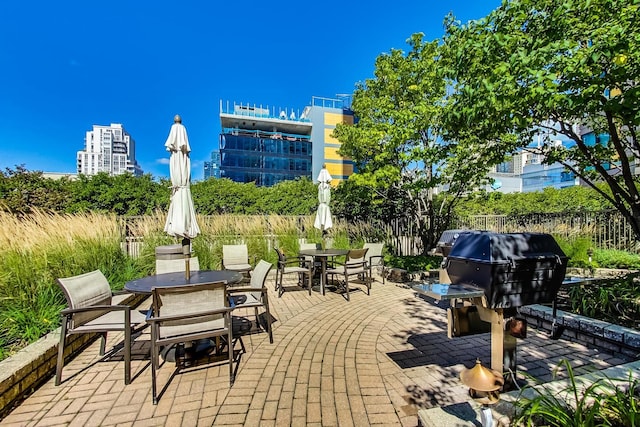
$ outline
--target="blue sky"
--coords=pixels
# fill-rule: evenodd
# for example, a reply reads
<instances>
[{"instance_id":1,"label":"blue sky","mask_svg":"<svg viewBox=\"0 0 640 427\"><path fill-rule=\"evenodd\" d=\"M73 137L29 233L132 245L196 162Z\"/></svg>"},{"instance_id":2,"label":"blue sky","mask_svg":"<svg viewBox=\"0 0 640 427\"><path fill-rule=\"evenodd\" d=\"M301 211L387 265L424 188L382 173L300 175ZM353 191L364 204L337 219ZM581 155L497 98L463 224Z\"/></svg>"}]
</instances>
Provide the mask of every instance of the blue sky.
<instances>
[{"instance_id":1,"label":"blue sky","mask_svg":"<svg viewBox=\"0 0 640 427\"><path fill-rule=\"evenodd\" d=\"M0 169L22 164L29 170L53 172L75 172L76 151L84 149L84 134L95 124L121 123L136 141L136 157L145 172L158 176L169 176L168 157L164 144L175 114L181 114L190 139L193 179L202 179L203 164L218 145L220 100L301 110L310 103L312 96L333 97L337 94L352 93L356 83L372 77L376 56L395 48L407 50L406 40L414 32L423 32L429 41L443 35L443 19L450 11L462 22L483 17L500 4L500 0L453 0L445 1L407 0L358 2L327 0L317 2L281 1L219 1L66 0L58 2L21 0L3 3L3 20L0 29Z\"/></svg>"}]
</instances>

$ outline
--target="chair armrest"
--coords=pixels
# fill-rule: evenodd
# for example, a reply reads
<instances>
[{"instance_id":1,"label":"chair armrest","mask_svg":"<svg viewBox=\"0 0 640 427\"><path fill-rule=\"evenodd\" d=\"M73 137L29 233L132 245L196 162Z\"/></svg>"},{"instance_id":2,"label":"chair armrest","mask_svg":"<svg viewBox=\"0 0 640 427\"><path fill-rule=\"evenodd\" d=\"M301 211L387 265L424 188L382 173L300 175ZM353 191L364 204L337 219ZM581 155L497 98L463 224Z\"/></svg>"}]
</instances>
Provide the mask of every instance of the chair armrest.
<instances>
[{"instance_id":1,"label":"chair armrest","mask_svg":"<svg viewBox=\"0 0 640 427\"><path fill-rule=\"evenodd\" d=\"M70 308L63 309L60 313L63 315L67 315L84 312L95 311L124 311L131 310L131 307L127 305L94 305L96 306L91 306L72 309Z\"/></svg>"},{"instance_id":2,"label":"chair armrest","mask_svg":"<svg viewBox=\"0 0 640 427\"><path fill-rule=\"evenodd\" d=\"M226 314L232 311L231 307L225 308L212 310L202 311L194 313L181 314L155 317L151 316L145 320L149 323L156 323L170 321L182 320L209 316L217 314Z\"/></svg>"},{"instance_id":3,"label":"chair armrest","mask_svg":"<svg viewBox=\"0 0 640 427\"><path fill-rule=\"evenodd\" d=\"M348 269L349 268L367 267L368 262L365 260L366 261L350 262L343 264L344 267Z\"/></svg>"},{"instance_id":4,"label":"chair armrest","mask_svg":"<svg viewBox=\"0 0 640 427\"><path fill-rule=\"evenodd\" d=\"M379 258L380 260L380 264L383 265L384 265L384 257L381 255L372 255L374 256L370 256L369 259L370 261L376 258Z\"/></svg>"},{"instance_id":5,"label":"chair armrest","mask_svg":"<svg viewBox=\"0 0 640 427\"><path fill-rule=\"evenodd\" d=\"M239 293L250 292L256 292L267 293L267 289L263 287L262 288L242 287L233 287L235 288L230 289L232 288L227 289L227 294Z\"/></svg>"}]
</instances>

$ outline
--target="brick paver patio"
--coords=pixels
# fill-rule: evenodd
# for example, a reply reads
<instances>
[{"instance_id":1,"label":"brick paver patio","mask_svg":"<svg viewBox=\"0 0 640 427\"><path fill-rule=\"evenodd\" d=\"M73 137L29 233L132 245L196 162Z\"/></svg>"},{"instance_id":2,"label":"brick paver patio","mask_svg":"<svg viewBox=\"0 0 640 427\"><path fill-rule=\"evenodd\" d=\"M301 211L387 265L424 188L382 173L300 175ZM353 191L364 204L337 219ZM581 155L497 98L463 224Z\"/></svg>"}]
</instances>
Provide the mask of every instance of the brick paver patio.
<instances>
[{"instance_id":1,"label":"brick paver patio","mask_svg":"<svg viewBox=\"0 0 640 427\"><path fill-rule=\"evenodd\" d=\"M247 350L241 357L235 384L229 389L228 365L194 369L174 376L157 406L151 403L151 377L148 358L148 331L136 339L132 366L134 377L131 385L125 386L123 380L123 362L116 357L81 370L99 357L97 341L65 367L63 384L54 387L53 378L33 393L0 423L4 426L107 425L173 425L324 426L417 425L417 409L469 401L468 391L459 381L459 373L465 367L472 367L477 357L489 366L489 334L449 340L446 335L446 313L443 307L420 298L404 285L375 282L369 297L362 291L352 291L350 303L337 293L329 292L325 295L292 289L279 299L273 289L273 279L268 279L274 324L274 344L270 344L266 333L246 335L243 339ZM627 362L597 350L562 340L552 340L544 334L530 329L528 338L518 342L518 369L542 381L550 380L559 360L568 358L577 374ZM166 363L160 370L159 385L165 385L173 368ZM110 340L112 344L123 338L115 333ZM252 311L247 318L254 320Z\"/></svg>"}]
</instances>

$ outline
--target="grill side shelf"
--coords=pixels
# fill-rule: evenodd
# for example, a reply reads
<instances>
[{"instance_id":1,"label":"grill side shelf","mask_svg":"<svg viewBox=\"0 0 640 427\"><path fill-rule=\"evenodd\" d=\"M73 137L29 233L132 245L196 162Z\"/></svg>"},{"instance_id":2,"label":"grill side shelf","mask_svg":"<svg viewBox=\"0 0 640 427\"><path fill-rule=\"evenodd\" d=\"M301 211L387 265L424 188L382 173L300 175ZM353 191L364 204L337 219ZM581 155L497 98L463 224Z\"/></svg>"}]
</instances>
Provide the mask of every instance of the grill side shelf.
<instances>
[{"instance_id":1,"label":"grill side shelf","mask_svg":"<svg viewBox=\"0 0 640 427\"><path fill-rule=\"evenodd\" d=\"M483 289L477 287L466 285L443 284L439 283L426 283L424 284L414 285L410 288L416 292L439 301L442 300L446 300L468 298L476 298L483 297L485 294Z\"/></svg>"}]
</instances>

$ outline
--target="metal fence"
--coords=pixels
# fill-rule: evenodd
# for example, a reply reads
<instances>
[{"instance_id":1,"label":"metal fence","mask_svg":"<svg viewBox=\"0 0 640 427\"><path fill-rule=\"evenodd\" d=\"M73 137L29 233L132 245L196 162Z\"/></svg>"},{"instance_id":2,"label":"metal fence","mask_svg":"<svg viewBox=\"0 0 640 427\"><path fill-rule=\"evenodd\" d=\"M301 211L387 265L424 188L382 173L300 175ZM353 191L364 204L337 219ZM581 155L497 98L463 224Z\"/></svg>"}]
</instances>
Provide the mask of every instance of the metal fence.
<instances>
[{"instance_id":1,"label":"metal fence","mask_svg":"<svg viewBox=\"0 0 640 427\"><path fill-rule=\"evenodd\" d=\"M569 240L579 237L589 238L595 247L602 249L615 249L636 252L640 251L640 245L635 236L631 227L626 219L617 211L609 210L609 211L562 214L534 214L515 216L493 215L476 215L464 220L458 219L452 228L461 228L492 231L497 232L538 232L554 234Z\"/></svg>"},{"instance_id":2,"label":"metal fence","mask_svg":"<svg viewBox=\"0 0 640 427\"><path fill-rule=\"evenodd\" d=\"M535 214L516 216L494 215L477 215L464 219L456 218L451 225L450 229L462 229L485 230L497 232L542 232L560 236L568 240L580 237L589 238L597 249L617 249L640 253L640 245L627 221L616 211L603 211L601 212L588 212L573 214ZM384 241L391 253L404 256L422 255L433 248L424 248L421 240L418 235L418 228L415 222L404 219L397 219L389 222L377 222L365 228L357 224L346 224L347 228L351 226L361 234L365 230L369 230L370 236L364 236L367 241ZM124 252L137 257L141 248L144 237L131 235L127 223L142 219L140 217L122 217L123 239L122 245ZM300 239L305 237L303 216L298 218ZM264 237L275 244L278 236L268 231ZM263 221L268 221L264 216Z\"/></svg>"}]
</instances>

